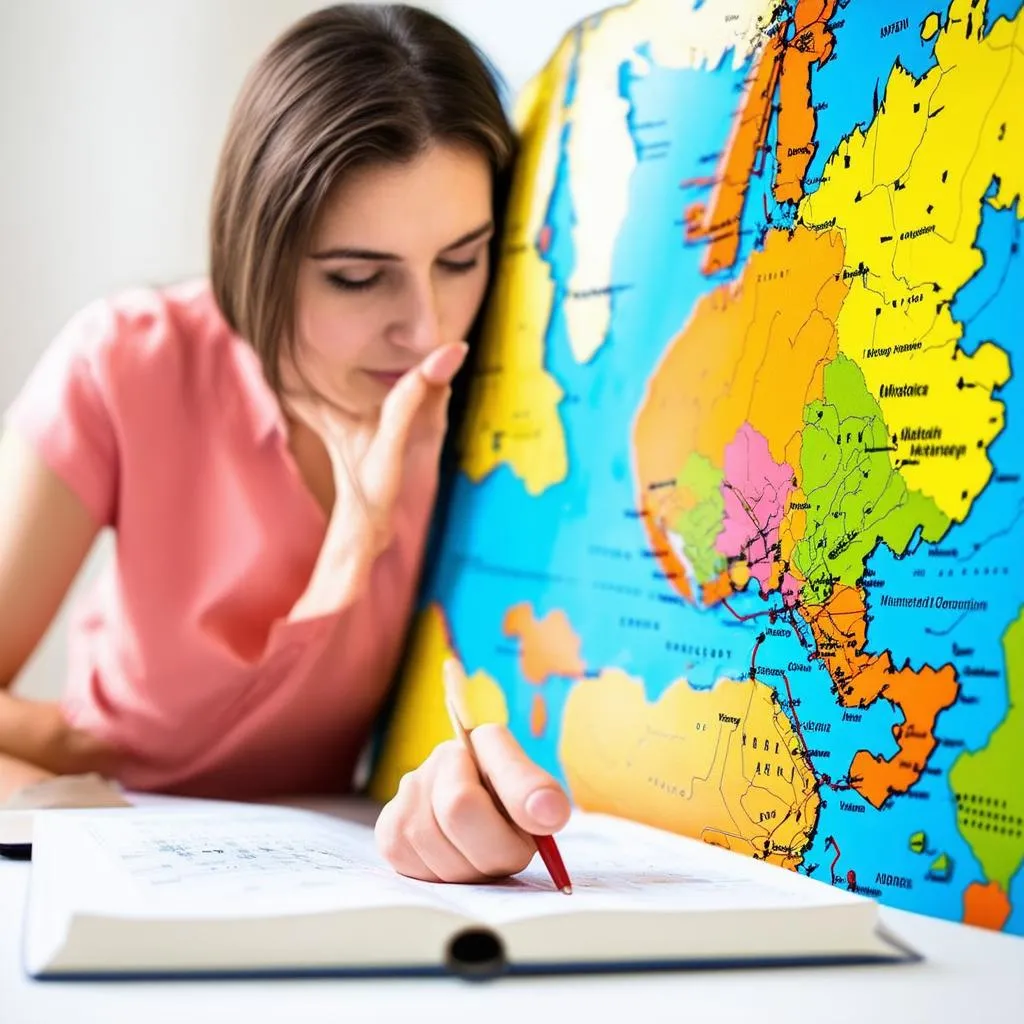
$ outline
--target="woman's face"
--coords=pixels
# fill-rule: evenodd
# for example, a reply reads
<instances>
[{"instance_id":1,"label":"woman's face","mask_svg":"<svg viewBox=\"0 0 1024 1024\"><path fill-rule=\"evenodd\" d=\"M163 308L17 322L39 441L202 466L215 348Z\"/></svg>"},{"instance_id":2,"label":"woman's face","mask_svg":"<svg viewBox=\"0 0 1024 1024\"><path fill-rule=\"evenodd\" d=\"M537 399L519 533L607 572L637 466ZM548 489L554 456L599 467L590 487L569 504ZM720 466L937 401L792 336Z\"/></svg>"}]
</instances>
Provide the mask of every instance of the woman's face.
<instances>
[{"instance_id":1,"label":"woman's face","mask_svg":"<svg viewBox=\"0 0 1024 1024\"><path fill-rule=\"evenodd\" d=\"M479 309L488 280L488 243L492 234L492 174L486 159L472 150L439 143L410 163L370 166L345 178L325 205L299 269L296 293L296 362L311 386L343 409L359 418L376 416L384 397L400 376L444 343L463 340ZM286 387L297 385L293 366L282 366Z\"/></svg>"}]
</instances>

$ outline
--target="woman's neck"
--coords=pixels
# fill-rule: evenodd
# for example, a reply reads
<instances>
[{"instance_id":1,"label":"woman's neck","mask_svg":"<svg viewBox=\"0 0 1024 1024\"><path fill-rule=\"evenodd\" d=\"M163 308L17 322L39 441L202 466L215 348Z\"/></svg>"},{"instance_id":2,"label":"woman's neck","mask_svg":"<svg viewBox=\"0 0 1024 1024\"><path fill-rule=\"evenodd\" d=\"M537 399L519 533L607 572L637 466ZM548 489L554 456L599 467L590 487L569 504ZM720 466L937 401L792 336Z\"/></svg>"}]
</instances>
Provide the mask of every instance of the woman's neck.
<instances>
[{"instance_id":1,"label":"woman's neck","mask_svg":"<svg viewBox=\"0 0 1024 1024\"><path fill-rule=\"evenodd\" d=\"M335 490L332 466L325 444L316 432L303 421L289 416L287 420L288 426L288 446L307 487L329 520L334 505Z\"/></svg>"}]
</instances>

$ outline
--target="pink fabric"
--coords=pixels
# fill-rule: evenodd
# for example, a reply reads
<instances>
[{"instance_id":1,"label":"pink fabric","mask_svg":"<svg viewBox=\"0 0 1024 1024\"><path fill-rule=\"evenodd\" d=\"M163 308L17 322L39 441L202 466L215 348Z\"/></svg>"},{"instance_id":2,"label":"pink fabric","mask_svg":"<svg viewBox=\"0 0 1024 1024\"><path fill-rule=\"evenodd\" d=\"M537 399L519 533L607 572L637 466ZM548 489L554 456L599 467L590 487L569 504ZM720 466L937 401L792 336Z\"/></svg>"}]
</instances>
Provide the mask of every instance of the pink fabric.
<instances>
[{"instance_id":1,"label":"pink fabric","mask_svg":"<svg viewBox=\"0 0 1024 1024\"><path fill-rule=\"evenodd\" d=\"M252 349L226 326L205 281L162 290L135 291L91 306L73 319L51 347L8 412L7 421L75 491L100 522L116 529L116 556L78 608L71 625L68 683L62 705L70 721L126 750L121 781L130 788L240 798L345 790L392 674L411 605L437 480L418 481L401 499L396 540L375 565L368 591L360 602L336 614L290 624L284 619L309 580L327 523L287 448L286 426Z\"/></svg>"}]
</instances>

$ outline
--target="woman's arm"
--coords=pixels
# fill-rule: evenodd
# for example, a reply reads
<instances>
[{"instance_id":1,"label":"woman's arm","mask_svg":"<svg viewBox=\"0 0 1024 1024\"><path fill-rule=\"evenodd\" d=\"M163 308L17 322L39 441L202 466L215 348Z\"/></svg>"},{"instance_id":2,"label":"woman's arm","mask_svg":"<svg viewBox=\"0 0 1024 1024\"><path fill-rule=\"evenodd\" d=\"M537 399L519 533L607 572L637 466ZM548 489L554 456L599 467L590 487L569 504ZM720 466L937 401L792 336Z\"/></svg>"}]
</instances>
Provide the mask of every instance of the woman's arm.
<instances>
[{"instance_id":1,"label":"woman's arm","mask_svg":"<svg viewBox=\"0 0 1024 1024\"><path fill-rule=\"evenodd\" d=\"M0 439L0 687L6 687L13 681L52 622L100 529L80 499L16 433L8 431Z\"/></svg>"},{"instance_id":2,"label":"woman's arm","mask_svg":"<svg viewBox=\"0 0 1024 1024\"><path fill-rule=\"evenodd\" d=\"M52 622L99 532L99 526L82 501L17 434L8 431L0 439L0 796L46 772L67 773L99 769L104 750L79 731L68 728L55 703L16 698L9 689Z\"/></svg>"}]
</instances>

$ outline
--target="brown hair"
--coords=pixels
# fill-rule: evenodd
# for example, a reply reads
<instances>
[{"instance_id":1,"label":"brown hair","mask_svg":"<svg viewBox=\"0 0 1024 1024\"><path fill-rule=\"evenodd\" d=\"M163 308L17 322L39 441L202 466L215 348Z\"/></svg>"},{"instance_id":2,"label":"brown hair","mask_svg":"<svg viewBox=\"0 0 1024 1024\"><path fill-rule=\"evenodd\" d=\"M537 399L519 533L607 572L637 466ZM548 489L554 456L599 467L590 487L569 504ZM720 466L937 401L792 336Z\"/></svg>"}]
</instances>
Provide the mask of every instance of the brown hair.
<instances>
[{"instance_id":1,"label":"brown hair","mask_svg":"<svg viewBox=\"0 0 1024 1024\"><path fill-rule=\"evenodd\" d=\"M496 219L500 221L514 147L513 133L503 109L496 72L474 45L450 25L426 11L405 5L369 5L354 3L327 7L300 20L276 40L251 69L235 104L221 156L213 196L211 224L211 277L215 298L230 327L254 346L271 387L280 391L280 345L293 346L292 319L297 271L320 208L340 176L369 163L412 160L433 140L465 144L487 156L495 175Z\"/></svg>"}]
</instances>

